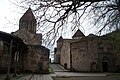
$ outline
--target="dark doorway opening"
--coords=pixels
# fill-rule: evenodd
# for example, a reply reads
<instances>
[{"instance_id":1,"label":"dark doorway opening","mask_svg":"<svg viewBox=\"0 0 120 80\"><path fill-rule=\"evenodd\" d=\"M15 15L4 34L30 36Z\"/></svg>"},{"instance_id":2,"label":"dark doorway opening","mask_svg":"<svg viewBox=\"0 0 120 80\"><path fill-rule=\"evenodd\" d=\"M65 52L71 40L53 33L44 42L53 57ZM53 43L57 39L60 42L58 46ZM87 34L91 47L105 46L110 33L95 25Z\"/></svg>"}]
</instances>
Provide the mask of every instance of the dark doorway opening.
<instances>
[{"instance_id":1,"label":"dark doorway opening","mask_svg":"<svg viewBox=\"0 0 120 80\"><path fill-rule=\"evenodd\" d=\"M108 62L102 62L103 73L104 72L108 72Z\"/></svg>"},{"instance_id":2,"label":"dark doorway opening","mask_svg":"<svg viewBox=\"0 0 120 80\"><path fill-rule=\"evenodd\" d=\"M65 63L64 66L65 69L67 69L67 63Z\"/></svg>"}]
</instances>

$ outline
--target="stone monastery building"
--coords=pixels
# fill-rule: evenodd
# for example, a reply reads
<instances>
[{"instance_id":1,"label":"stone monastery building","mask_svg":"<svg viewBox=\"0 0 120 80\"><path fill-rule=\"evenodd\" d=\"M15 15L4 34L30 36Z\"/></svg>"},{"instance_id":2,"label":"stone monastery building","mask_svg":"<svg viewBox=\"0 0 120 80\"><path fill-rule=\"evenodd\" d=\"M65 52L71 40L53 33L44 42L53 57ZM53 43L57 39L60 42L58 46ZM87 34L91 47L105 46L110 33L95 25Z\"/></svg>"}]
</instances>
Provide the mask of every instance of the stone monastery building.
<instances>
[{"instance_id":1,"label":"stone monastery building","mask_svg":"<svg viewBox=\"0 0 120 80\"><path fill-rule=\"evenodd\" d=\"M78 29L76 33L72 36L72 39L63 39L62 35L57 41L57 48L55 48L54 52L55 56L54 61L55 59L55 63L58 63L65 67L66 69L74 71L91 72L110 72L118 70L117 66L120 66L119 62L117 62L115 50L114 39L106 36L107 35L102 36L98 36L91 34L87 36L86 36Z\"/></svg>"},{"instance_id":2,"label":"stone monastery building","mask_svg":"<svg viewBox=\"0 0 120 80\"><path fill-rule=\"evenodd\" d=\"M12 32L12 37L17 37L21 39L23 41L27 48L24 50L23 50L21 45L19 48L16 48L17 46L14 46L12 53L11 60L12 58L11 63L11 70L16 71L25 72L29 72L44 73L48 73L49 69L49 54L50 50L43 46L42 45L42 34L36 33L36 28L37 22L33 13L32 12L31 8L29 8L20 19L19 22L19 28L16 32ZM1 46L0 47L2 48L0 54L0 55L4 55L9 52L10 47L6 45L4 40L0 42L1 44ZM8 62L5 61L4 56L2 56L0 56L4 58L1 58L0 58L1 63L0 66L2 72L2 70L6 71L8 64L4 65L3 64ZM2 47L4 47L5 45L7 49L3 48ZM8 56L8 55L9 54L5 55ZM8 45L10 45L9 43ZM16 49L15 51L15 47ZM17 55L17 59L16 57Z\"/></svg>"},{"instance_id":3,"label":"stone monastery building","mask_svg":"<svg viewBox=\"0 0 120 80\"><path fill-rule=\"evenodd\" d=\"M42 46L42 34L40 33L41 34L36 33L36 26L37 22L33 13L32 12L31 8L29 8L20 19L19 22L19 30L18 30L12 34L16 36L17 36L23 40L24 42L28 47L28 55L27 53L25 62L24 66L24 69L30 71L41 73L45 73L48 72L49 66L49 51L50 53L49 49L45 48L47 47Z\"/></svg>"}]
</instances>

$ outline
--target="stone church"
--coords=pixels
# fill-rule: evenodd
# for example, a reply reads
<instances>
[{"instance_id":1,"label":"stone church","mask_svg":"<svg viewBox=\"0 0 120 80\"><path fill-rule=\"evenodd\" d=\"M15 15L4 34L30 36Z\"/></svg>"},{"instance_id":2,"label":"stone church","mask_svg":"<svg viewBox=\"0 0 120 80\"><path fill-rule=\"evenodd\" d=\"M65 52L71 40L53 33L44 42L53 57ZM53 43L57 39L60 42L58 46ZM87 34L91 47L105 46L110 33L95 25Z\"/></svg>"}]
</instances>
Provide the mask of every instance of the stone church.
<instances>
[{"instance_id":1,"label":"stone church","mask_svg":"<svg viewBox=\"0 0 120 80\"><path fill-rule=\"evenodd\" d=\"M73 71L91 72L111 72L116 71L116 64L117 66L116 62L117 60L116 61L115 47L114 42L113 44L114 39L106 36L107 35L102 36L98 36L91 34L87 36L86 36L78 29L76 33L72 36L72 39L65 39L61 36L57 41L57 46L54 51L54 54L55 58L54 56L55 63L58 63L65 67L67 69Z\"/></svg>"},{"instance_id":2,"label":"stone church","mask_svg":"<svg viewBox=\"0 0 120 80\"><path fill-rule=\"evenodd\" d=\"M23 65L24 65L23 70L24 71L29 72L44 73L48 73L49 67L49 51L50 53L49 49L45 48L47 47L42 46L42 34L40 33L36 33L36 28L37 22L33 13L32 12L31 8L29 8L20 19L19 22L19 29L15 32L12 33L12 35L16 36L22 39L25 44L27 45L28 49L28 51L25 58Z\"/></svg>"}]
</instances>

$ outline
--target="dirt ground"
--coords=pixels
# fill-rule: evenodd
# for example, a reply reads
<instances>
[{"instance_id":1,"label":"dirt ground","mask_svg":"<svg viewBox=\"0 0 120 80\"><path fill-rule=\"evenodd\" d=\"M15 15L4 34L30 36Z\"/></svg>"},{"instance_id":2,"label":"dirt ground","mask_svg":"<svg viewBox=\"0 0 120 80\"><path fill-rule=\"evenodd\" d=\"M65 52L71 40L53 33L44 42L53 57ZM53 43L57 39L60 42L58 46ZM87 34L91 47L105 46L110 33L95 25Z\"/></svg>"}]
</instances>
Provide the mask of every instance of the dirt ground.
<instances>
[{"instance_id":1,"label":"dirt ground","mask_svg":"<svg viewBox=\"0 0 120 80\"><path fill-rule=\"evenodd\" d=\"M120 80L120 74L114 74L116 75L112 74L114 75L110 75L102 77L65 77L59 78L61 77L56 78L58 77L53 77L53 80Z\"/></svg>"}]
</instances>

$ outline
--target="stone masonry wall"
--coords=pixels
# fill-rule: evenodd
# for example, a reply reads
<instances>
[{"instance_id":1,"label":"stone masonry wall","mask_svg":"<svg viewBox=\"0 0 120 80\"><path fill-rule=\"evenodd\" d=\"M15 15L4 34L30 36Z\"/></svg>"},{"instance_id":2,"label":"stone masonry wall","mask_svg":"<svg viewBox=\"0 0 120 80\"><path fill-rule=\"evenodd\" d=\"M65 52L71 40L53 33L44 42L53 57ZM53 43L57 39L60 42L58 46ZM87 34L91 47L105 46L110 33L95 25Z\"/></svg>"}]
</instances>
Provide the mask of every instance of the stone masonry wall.
<instances>
[{"instance_id":1,"label":"stone masonry wall","mask_svg":"<svg viewBox=\"0 0 120 80\"><path fill-rule=\"evenodd\" d=\"M65 41L64 40L63 45L61 51L61 61L60 59L61 65L65 66L64 65L66 62L67 66L68 70L70 67L70 46L69 42Z\"/></svg>"}]
</instances>

